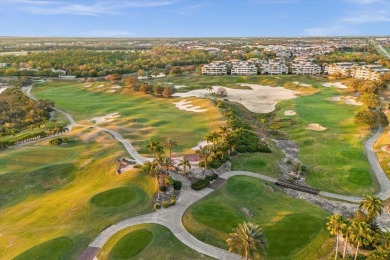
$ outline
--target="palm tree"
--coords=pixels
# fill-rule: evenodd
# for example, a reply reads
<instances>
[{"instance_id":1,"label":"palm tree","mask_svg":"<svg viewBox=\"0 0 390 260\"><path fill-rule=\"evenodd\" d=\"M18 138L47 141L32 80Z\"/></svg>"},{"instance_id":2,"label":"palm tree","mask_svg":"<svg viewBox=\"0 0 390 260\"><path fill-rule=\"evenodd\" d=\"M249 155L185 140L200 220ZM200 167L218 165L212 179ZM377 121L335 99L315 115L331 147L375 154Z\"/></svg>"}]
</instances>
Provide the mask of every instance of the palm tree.
<instances>
[{"instance_id":1,"label":"palm tree","mask_svg":"<svg viewBox=\"0 0 390 260\"><path fill-rule=\"evenodd\" d=\"M365 222L359 222L353 221L351 227L351 239L354 244L356 244L356 251L355 253L354 260L356 260L360 246L368 245L368 244L372 243L373 239L373 232L370 228L369 224Z\"/></svg>"},{"instance_id":2,"label":"palm tree","mask_svg":"<svg viewBox=\"0 0 390 260\"><path fill-rule=\"evenodd\" d=\"M167 174L169 173L169 169L173 166L172 161L169 157L160 157L157 159L156 160L161 168L165 168L165 170Z\"/></svg>"},{"instance_id":3,"label":"palm tree","mask_svg":"<svg viewBox=\"0 0 390 260\"><path fill-rule=\"evenodd\" d=\"M247 222L242 223L237 225L239 226L233 229L233 233L229 233L229 238L226 240L228 247L229 252L237 253L241 257L247 259L245 260L252 259L260 259L260 256L258 252L260 248L264 247L265 243L265 239L261 229L259 225L253 223Z\"/></svg>"},{"instance_id":4,"label":"palm tree","mask_svg":"<svg viewBox=\"0 0 390 260\"><path fill-rule=\"evenodd\" d=\"M169 150L169 156L170 160L172 158L171 155L172 149L173 147L177 147L178 146L177 142L172 139L174 138L167 138L165 142L165 143Z\"/></svg>"},{"instance_id":5,"label":"palm tree","mask_svg":"<svg viewBox=\"0 0 390 260\"><path fill-rule=\"evenodd\" d=\"M383 208L383 202L379 197L367 194L366 194L360 204L359 208L360 210L364 210L367 213L368 221L373 221L378 215L382 214Z\"/></svg>"},{"instance_id":6,"label":"palm tree","mask_svg":"<svg viewBox=\"0 0 390 260\"><path fill-rule=\"evenodd\" d=\"M157 186L157 199L160 200L160 186L159 179L160 181L161 168L158 161L157 160L153 160L153 162L148 161L144 163L144 164L141 169L142 169L142 171L156 178Z\"/></svg>"},{"instance_id":7,"label":"palm tree","mask_svg":"<svg viewBox=\"0 0 390 260\"><path fill-rule=\"evenodd\" d=\"M341 229L343 223L342 218L338 213L336 213L329 217L328 216L328 221L326 224L327 228L330 232L331 235L335 235L336 237L336 245L335 260L337 259L338 252L339 238L340 229Z\"/></svg>"},{"instance_id":8,"label":"palm tree","mask_svg":"<svg viewBox=\"0 0 390 260\"><path fill-rule=\"evenodd\" d=\"M191 166L190 161L184 158L183 158L179 164L178 165L178 166L182 166L183 167L183 171L182 172L184 176L186 173L186 168L187 166L190 170L191 168Z\"/></svg>"},{"instance_id":9,"label":"palm tree","mask_svg":"<svg viewBox=\"0 0 390 260\"><path fill-rule=\"evenodd\" d=\"M225 137L224 140L225 144L227 145L229 157L231 154L231 153L233 150L236 144L236 137L235 133L231 132L228 132Z\"/></svg>"},{"instance_id":10,"label":"palm tree","mask_svg":"<svg viewBox=\"0 0 390 260\"><path fill-rule=\"evenodd\" d=\"M156 154L162 154L163 152L163 148L160 143L159 141L153 140L149 140L149 144L146 146L153 155L153 161L156 157Z\"/></svg>"},{"instance_id":11,"label":"palm tree","mask_svg":"<svg viewBox=\"0 0 390 260\"><path fill-rule=\"evenodd\" d=\"M341 226L341 232L343 235L345 240L343 252L343 257L342 257L344 260L346 253L346 251L348 243L348 239L350 238L351 232L351 221L349 219L345 218L342 219L343 222Z\"/></svg>"},{"instance_id":12,"label":"palm tree","mask_svg":"<svg viewBox=\"0 0 390 260\"><path fill-rule=\"evenodd\" d=\"M220 136L224 137L229 133L231 132L230 128L226 126L222 126L224 127L220 127L220 133L219 131Z\"/></svg>"},{"instance_id":13,"label":"palm tree","mask_svg":"<svg viewBox=\"0 0 390 260\"><path fill-rule=\"evenodd\" d=\"M196 154L202 159L205 165L205 168L207 171L208 167L207 169L208 160L211 155L211 151L209 147L207 146L203 146L205 147L200 146L198 150L196 150Z\"/></svg>"}]
</instances>

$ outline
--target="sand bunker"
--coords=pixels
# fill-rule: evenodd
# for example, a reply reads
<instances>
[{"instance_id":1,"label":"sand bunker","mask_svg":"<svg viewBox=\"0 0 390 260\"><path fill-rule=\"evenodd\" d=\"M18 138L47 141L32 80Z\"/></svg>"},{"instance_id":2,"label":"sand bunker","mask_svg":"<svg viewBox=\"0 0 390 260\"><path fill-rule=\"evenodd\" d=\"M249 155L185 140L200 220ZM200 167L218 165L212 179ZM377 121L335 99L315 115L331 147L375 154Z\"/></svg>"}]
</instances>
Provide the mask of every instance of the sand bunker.
<instances>
[{"instance_id":1,"label":"sand bunker","mask_svg":"<svg viewBox=\"0 0 390 260\"><path fill-rule=\"evenodd\" d=\"M185 88L188 86L184 85L174 85L174 86L176 89Z\"/></svg>"},{"instance_id":2,"label":"sand bunker","mask_svg":"<svg viewBox=\"0 0 390 260\"><path fill-rule=\"evenodd\" d=\"M291 116L296 115L296 112L293 110L286 110L284 113L285 116Z\"/></svg>"},{"instance_id":3,"label":"sand bunker","mask_svg":"<svg viewBox=\"0 0 390 260\"><path fill-rule=\"evenodd\" d=\"M201 112L205 112L209 109L202 109L198 106L195 106L190 103L192 102L185 99L184 99L178 102L173 103L178 109L187 111L201 113Z\"/></svg>"},{"instance_id":4,"label":"sand bunker","mask_svg":"<svg viewBox=\"0 0 390 260\"><path fill-rule=\"evenodd\" d=\"M208 142L205 140L200 142L198 144L190 149L195 150L201 149L199 148L202 147L209 145L212 145L212 142Z\"/></svg>"},{"instance_id":5,"label":"sand bunker","mask_svg":"<svg viewBox=\"0 0 390 260\"><path fill-rule=\"evenodd\" d=\"M84 83L84 87L88 88L91 87L92 84L88 83Z\"/></svg>"},{"instance_id":6,"label":"sand bunker","mask_svg":"<svg viewBox=\"0 0 390 260\"><path fill-rule=\"evenodd\" d=\"M297 85L304 87L308 87L312 86L309 84L301 83L297 81L293 82L296 86Z\"/></svg>"},{"instance_id":7,"label":"sand bunker","mask_svg":"<svg viewBox=\"0 0 390 260\"><path fill-rule=\"evenodd\" d=\"M115 86L111 86L111 89L118 89L122 88L122 87L118 85L113 85Z\"/></svg>"},{"instance_id":8,"label":"sand bunker","mask_svg":"<svg viewBox=\"0 0 390 260\"><path fill-rule=\"evenodd\" d=\"M271 112L275 110L275 106L278 101L296 98L299 92L287 89L283 87L274 87L255 84L241 84L239 85L249 87L252 89L237 89L225 88L227 92L227 96L226 98L232 101L240 103L244 106L249 110L255 113L267 113ZM213 86L213 92L204 89L200 89L187 92L183 93L175 93L174 96L185 97L205 97L210 95L210 93L214 92L221 86Z\"/></svg>"},{"instance_id":9,"label":"sand bunker","mask_svg":"<svg viewBox=\"0 0 390 260\"><path fill-rule=\"evenodd\" d=\"M8 88L6 87L0 87L0 94L6 90Z\"/></svg>"},{"instance_id":10,"label":"sand bunker","mask_svg":"<svg viewBox=\"0 0 390 260\"><path fill-rule=\"evenodd\" d=\"M390 144L386 145L381 148L381 151L388 153L390 153Z\"/></svg>"},{"instance_id":11,"label":"sand bunker","mask_svg":"<svg viewBox=\"0 0 390 260\"><path fill-rule=\"evenodd\" d=\"M327 128L320 125L321 124L312 123L310 124L304 129L308 130L319 131L323 131L327 129Z\"/></svg>"},{"instance_id":12,"label":"sand bunker","mask_svg":"<svg viewBox=\"0 0 390 260\"><path fill-rule=\"evenodd\" d=\"M344 89L348 88L348 87L340 82L331 82L329 83L325 83L321 84L322 86L327 87L334 87L342 89Z\"/></svg>"},{"instance_id":13,"label":"sand bunker","mask_svg":"<svg viewBox=\"0 0 390 260\"><path fill-rule=\"evenodd\" d=\"M96 88L100 88L104 87L104 84L99 84L101 85L96 86Z\"/></svg>"},{"instance_id":14,"label":"sand bunker","mask_svg":"<svg viewBox=\"0 0 390 260\"><path fill-rule=\"evenodd\" d=\"M100 117L95 117L91 119L92 122L93 120L95 124L103 123L105 122L109 122L113 120L113 119L118 117L121 116L117 113L113 113Z\"/></svg>"},{"instance_id":15,"label":"sand bunker","mask_svg":"<svg viewBox=\"0 0 390 260\"><path fill-rule=\"evenodd\" d=\"M114 90L109 90L105 92L107 93L111 93L116 92L115 88Z\"/></svg>"},{"instance_id":16,"label":"sand bunker","mask_svg":"<svg viewBox=\"0 0 390 260\"><path fill-rule=\"evenodd\" d=\"M358 106L362 106L363 104L362 102L355 100L357 99L351 98L345 98L344 103L350 105Z\"/></svg>"},{"instance_id":17,"label":"sand bunker","mask_svg":"<svg viewBox=\"0 0 390 260\"><path fill-rule=\"evenodd\" d=\"M334 96L336 97L331 97L331 99L330 100L334 102L338 102L341 101L342 97L340 96Z\"/></svg>"}]
</instances>

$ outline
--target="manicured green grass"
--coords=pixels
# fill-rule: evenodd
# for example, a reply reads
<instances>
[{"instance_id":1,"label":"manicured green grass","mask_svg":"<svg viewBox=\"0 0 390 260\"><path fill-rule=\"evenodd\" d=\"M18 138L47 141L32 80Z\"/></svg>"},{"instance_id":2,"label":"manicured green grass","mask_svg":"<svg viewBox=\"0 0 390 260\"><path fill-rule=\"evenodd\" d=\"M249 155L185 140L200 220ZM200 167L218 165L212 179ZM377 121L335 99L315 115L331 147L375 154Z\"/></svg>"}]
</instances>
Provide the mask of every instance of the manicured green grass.
<instances>
[{"instance_id":1,"label":"manicured green grass","mask_svg":"<svg viewBox=\"0 0 390 260\"><path fill-rule=\"evenodd\" d=\"M16 257L15 260L19 260L42 259L67 259L67 257L71 251L73 247L73 242L70 238L66 237L59 237L43 243L36 246L24 252Z\"/></svg>"},{"instance_id":2,"label":"manicured green grass","mask_svg":"<svg viewBox=\"0 0 390 260\"><path fill-rule=\"evenodd\" d=\"M110 254L110 258L115 259L128 259L136 256L146 248L153 239L153 233L148 230L136 230L122 237L115 245L112 250Z\"/></svg>"},{"instance_id":3,"label":"manicured green grass","mask_svg":"<svg viewBox=\"0 0 390 260\"><path fill-rule=\"evenodd\" d=\"M32 255L46 252L59 252L58 259L76 259L83 251L98 233L108 226L127 218L147 213L153 211L151 199L156 189L155 182L153 178L136 171L129 171L119 175L115 175L118 165L115 159L126 156L123 148L107 134L101 134L87 143L76 141L70 146L57 146L49 145L47 141L28 146L9 149L0 152L2 158L7 157L9 161L16 157L20 162L27 161L17 168L6 165L1 171L0 180L2 184L0 188L1 213L0 218L2 236L0 236L0 259L12 259L21 254L29 259L33 259ZM123 187L131 190L132 197L124 199L124 195L120 192L114 194L118 200L108 201L110 196L106 196L104 192ZM90 200L100 193L100 202L103 207L92 204ZM67 243L55 240L60 237L69 238L72 242L71 246L62 245ZM88 135L90 130L84 130L83 135ZM110 207L109 203L122 205ZM86 139L82 135L79 139ZM31 154L33 160L28 159ZM50 259L49 256L41 259Z\"/></svg>"},{"instance_id":4,"label":"manicured green grass","mask_svg":"<svg viewBox=\"0 0 390 260\"><path fill-rule=\"evenodd\" d=\"M363 142L367 133L356 127L353 120L355 114L359 108L355 106L346 105L330 101L331 97L340 95L340 92L335 89L322 88L321 91L315 94L280 103L279 107L278 116L282 118L288 118L282 112L288 109L292 109L296 111L298 115L292 117L288 117L296 120L296 124L282 129L288 133L291 139L298 143L300 149L299 153L299 157L303 162L309 166L309 173L306 179L307 183L322 190L344 194L357 195L361 195L365 193L372 193L376 191L378 186L374 177L371 173L371 170L364 152ZM319 132L305 129L309 123L317 123L327 128L327 130Z\"/></svg>"},{"instance_id":5,"label":"manicured green grass","mask_svg":"<svg viewBox=\"0 0 390 260\"><path fill-rule=\"evenodd\" d=\"M381 150L382 147L390 144L390 140L389 136L390 128L388 127L387 127L374 145L373 147L376 152L379 162L384 172L385 172L389 179L390 179L390 154ZM390 115L388 115L388 118L390 118Z\"/></svg>"},{"instance_id":6,"label":"manicured green grass","mask_svg":"<svg viewBox=\"0 0 390 260\"><path fill-rule=\"evenodd\" d=\"M213 259L202 255L191 249L178 240L171 232L170 230L163 226L155 224L144 224L135 226L122 230L109 239L100 251L98 255L98 259L181 259Z\"/></svg>"},{"instance_id":7,"label":"manicured green grass","mask_svg":"<svg viewBox=\"0 0 390 260\"><path fill-rule=\"evenodd\" d=\"M53 100L58 107L68 112L74 117L76 121L91 124L93 123L90 119L97 116L103 116L112 113L119 113L120 117L116 118L111 122L104 123L103 126L117 130L124 135L124 137L130 139L140 153L149 153L145 147L150 139L158 139L163 141L168 137L174 137L179 145L173 152L177 151L181 152L194 146L199 142L203 140L205 135L223 125L222 116L218 109L208 100L194 99L198 105L209 110L203 113L197 113L180 110L174 106L173 102L177 102L179 99L170 98L170 99L155 97L137 92L129 91L123 91L120 93L108 93L102 88L86 88L81 84L57 81L44 84L40 84L33 89L33 93L38 97Z\"/></svg>"},{"instance_id":8,"label":"manicured green grass","mask_svg":"<svg viewBox=\"0 0 390 260\"><path fill-rule=\"evenodd\" d=\"M183 217L183 224L189 232L202 241L223 248L228 248L225 241L232 229L240 223L247 221L259 224L263 229L266 239L267 246L262 253L266 259L318 259L326 255L331 251L332 243L325 225L328 213L320 208L308 202L290 197L271 184L249 177L237 176L230 179L213 193L191 206L185 213ZM248 216L242 211L244 207L252 211L254 215L252 218ZM272 185L274 191L267 185Z\"/></svg>"},{"instance_id":9,"label":"manicured green grass","mask_svg":"<svg viewBox=\"0 0 390 260\"><path fill-rule=\"evenodd\" d=\"M271 144L272 153L255 153L241 154L234 157L232 161L232 170L239 170L255 172L264 174L270 176L274 177L278 177L280 174L278 163L283 157L283 152L279 150L276 146Z\"/></svg>"},{"instance_id":10,"label":"manicured green grass","mask_svg":"<svg viewBox=\"0 0 390 260\"><path fill-rule=\"evenodd\" d=\"M138 187L133 186L135 187L121 187L113 189L108 190L100 193L96 195L92 198L91 203L99 207L103 207L118 206L123 205L129 203L133 200L134 200L137 194L136 189L138 189Z\"/></svg>"}]
</instances>

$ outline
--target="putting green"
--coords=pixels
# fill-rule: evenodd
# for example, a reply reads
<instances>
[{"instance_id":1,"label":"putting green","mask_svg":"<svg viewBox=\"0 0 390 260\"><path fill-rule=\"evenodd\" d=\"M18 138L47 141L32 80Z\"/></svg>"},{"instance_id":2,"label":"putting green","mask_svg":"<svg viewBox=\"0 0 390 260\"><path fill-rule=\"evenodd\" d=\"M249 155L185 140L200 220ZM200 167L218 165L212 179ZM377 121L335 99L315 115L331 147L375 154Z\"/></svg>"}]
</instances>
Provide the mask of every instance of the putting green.
<instances>
[{"instance_id":1,"label":"putting green","mask_svg":"<svg viewBox=\"0 0 390 260\"><path fill-rule=\"evenodd\" d=\"M105 207L118 206L130 203L131 202L136 198L137 192L135 191L136 187L128 188L130 187L120 187L114 189L108 190L100 193L96 195L91 199L91 203L99 207Z\"/></svg>"},{"instance_id":2,"label":"putting green","mask_svg":"<svg viewBox=\"0 0 390 260\"><path fill-rule=\"evenodd\" d=\"M127 234L118 241L113 248L110 254L110 259L128 259L136 256L149 245L153 238L153 233L148 230L136 230Z\"/></svg>"},{"instance_id":3,"label":"putting green","mask_svg":"<svg viewBox=\"0 0 390 260\"><path fill-rule=\"evenodd\" d=\"M15 260L20 260L41 259L68 259L67 255L68 256L72 249L74 245L73 241L67 237L60 237L48 241L38 245L30 249L29 249L16 257L15 256Z\"/></svg>"},{"instance_id":4,"label":"putting green","mask_svg":"<svg viewBox=\"0 0 390 260\"><path fill-rule=\"evenodd\" d=\"M205 256L186 246L176 238L168 228L157 224L141 224L124 229L112 236L98 253L98 259L184 259L212 259L212 258Z\"/></svg>"},{"instance_id":5,"label":"putting green","mask_svg":"<svg viewBox=\"0 0 390 260\"><path fill-rule=\"evenodd\" d=\"M234 227L245 221L249 221L259 224L262 228L266 238L267 244L262 253L267 259L318 259L328 254L332 249L333 244L325 227L326 219L329 214L320 208L308 202L290 197L276 187L254 178L242 176L237 176L231 178L213 193L192 205L185 213L183 217L183 224L190 233L202 241L218 247L227 249L226 240ZM246 215L242 208L246 208L253 213L253 217Z\"/></svg>"}]
</instances>

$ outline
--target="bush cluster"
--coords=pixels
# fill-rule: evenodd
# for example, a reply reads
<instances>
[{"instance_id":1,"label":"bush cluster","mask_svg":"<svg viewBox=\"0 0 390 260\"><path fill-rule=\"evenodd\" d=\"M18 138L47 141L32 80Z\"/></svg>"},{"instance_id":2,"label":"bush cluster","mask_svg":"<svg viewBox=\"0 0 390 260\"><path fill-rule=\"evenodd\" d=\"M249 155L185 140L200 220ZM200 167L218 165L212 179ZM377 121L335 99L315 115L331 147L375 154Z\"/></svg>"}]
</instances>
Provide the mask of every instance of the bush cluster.
<instances>
[{"instance_id":1,"label":"bush cluster","mask_svg":"<svg viewBox=\"0 0 390 260\"><path fill-rule=\"evenodd\" d=\"M178 180L173 180L173 183L172 184L174 189L177 190L181 190L182 184L182 182Z\"/></svg>"},{"instance_id":2,"label":"bush cluster","mask_svg":"<svg viewBox=\"0 0 390 260\"><path fill-rule=\"evenodd\" d=\"M196 190L200 190L207 187L210 183L210 181L206 180L198 180L198 181L192 184L191 187L192 189Z\"/></svg>"},{"instance_id":3,"label":"bush cluster","mask_svg":"<svg viewBox=\"0 0 390 260\"><path fill-rule=\"evenodd\" d=\"M210 182L218 178L218 174L215 173L211 175L208 175L205 177L205 181L206 180Z\"/></svg>"}]
</instances>

